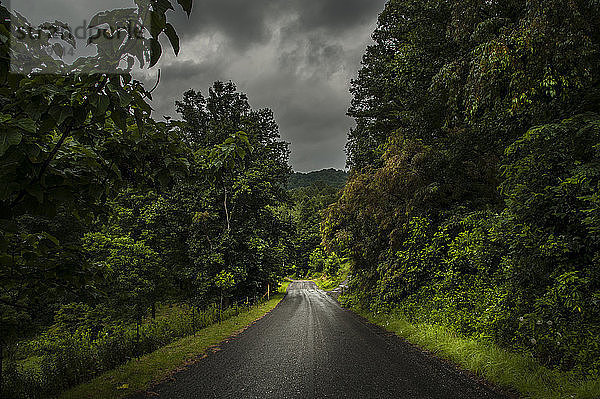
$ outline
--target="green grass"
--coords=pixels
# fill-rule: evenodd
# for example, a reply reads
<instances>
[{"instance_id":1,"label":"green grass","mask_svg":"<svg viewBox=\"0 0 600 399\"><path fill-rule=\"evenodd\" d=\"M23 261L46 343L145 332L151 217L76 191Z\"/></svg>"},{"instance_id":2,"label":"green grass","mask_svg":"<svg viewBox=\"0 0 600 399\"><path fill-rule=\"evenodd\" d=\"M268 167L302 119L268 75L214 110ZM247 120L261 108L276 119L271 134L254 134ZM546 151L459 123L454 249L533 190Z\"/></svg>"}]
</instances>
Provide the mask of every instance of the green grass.
<instances>
[{"instance_id":1,"label":"green grass","mask_svg":"<svg viewBox=\"0 0 600 399\"><path fill-rule=\"evenodd\" d=\"M282 297L281 295L275 295L271 300L239 315L226 320L221 324L214 324L201 330L195 335L178 340L156 351L142 357L138 360L133 360L115 369L102 374L88 383L79 385L61 394L59 399L117 399L124 398L136 392L147 390L155 383L167 378L170 374L201 356L225 339L238 332L271 310L278 304Z\"/></svg>"},{"instance_id":2,"label":"green grass","mask_svg":"<svg viewBox=\"0 0 600 399\"><path fill-rule=\"evenodd\" d=\"M326 291L332 290L336 288L347 278L349 271L349 264L344 264L340 269L336 275L332 276L327 275L318 273L310 277L309 278L313 281L322 289Z\"/></svg>"},{"instance_id":3,"label":"green grass","mask_svg":"<svg viewBox=\"0 0 600 399\"><path fill-rule=\"evenodd\" d=\"M289 285L292 281L288 279L284 280L286 281L281 282L279 287L278 288L278 292L282 294L285 294Z\"/></svg>"},{"instance_id":4,"label":"green grass","mask_svg":"<svg viewBox=\"0 0 600 399\"><path fill-rule=\"evenodd\" d=\"M463 338L440 326L427 324L411 324L403 316L395 314L376 314L355 308L353 310L369 320L400 336L413 343L455 363L500 386L518 391L525 398L539 399L562 398L595 399L600 398L600 381L594 380L583 380L569 373L551 370L542 366L532 358L506 350L492 343Z\"/></svg>"}]
</instances>

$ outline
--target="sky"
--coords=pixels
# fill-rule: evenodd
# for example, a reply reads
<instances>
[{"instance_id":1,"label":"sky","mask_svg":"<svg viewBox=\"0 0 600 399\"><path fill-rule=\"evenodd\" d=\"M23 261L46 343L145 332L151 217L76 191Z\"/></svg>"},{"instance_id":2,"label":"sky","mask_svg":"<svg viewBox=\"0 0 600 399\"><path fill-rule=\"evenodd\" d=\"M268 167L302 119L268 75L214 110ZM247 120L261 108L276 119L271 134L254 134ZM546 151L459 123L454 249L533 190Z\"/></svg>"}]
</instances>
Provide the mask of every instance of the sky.
<instances>
[{"instance_id":1,"label":"sky","mask_svg":"<svg viewBox=\"0 0 600 399\"><path fill-rule=\"evenodd\" d=\"M178 7L176 12L169 12L169 16L181 39L181 51L176 58L166 42L164 47L168 49L157 66L140 74L138 78L153 85L157 75L157 68L161 68L161 79L152 103L155 119L161 119L164 115L178 118L174 103L190 88L206 93L215 80L233 81L241 92L246 93L253 108L271 108L279 125L282 139L290 143L290 163L295 171L308 171L330 168L345 169L345 156L344 150L347 134L354 121L345 115L351 101L350 82L357 74L362 56L368 44L386 0L195 0L190 19ZM117 7L131 7L133 1L121 0L13 0L10 7L20 11L33 23L57 19L73 24L102 10Z\"/></svg>"}]
</instances>

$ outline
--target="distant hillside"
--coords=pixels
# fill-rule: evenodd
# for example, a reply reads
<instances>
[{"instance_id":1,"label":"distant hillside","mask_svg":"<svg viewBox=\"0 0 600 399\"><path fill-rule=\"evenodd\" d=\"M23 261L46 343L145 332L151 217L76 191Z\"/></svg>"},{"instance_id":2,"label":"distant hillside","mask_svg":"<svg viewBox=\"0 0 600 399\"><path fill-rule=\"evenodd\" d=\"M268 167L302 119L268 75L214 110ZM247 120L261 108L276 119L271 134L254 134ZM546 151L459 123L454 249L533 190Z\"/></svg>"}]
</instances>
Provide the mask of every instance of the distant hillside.
<instances>
[{"instance_id":1,"label":"distant hillside","mask_svg":"<svg viewBox=\"0 0 600 399\"><path fill-rule=\"evenodd\" d=\"M314 184L324 184L339 189L343 187L347 180L347 173L343 171L334 169L323 169L323 170L305 173L295 172L291 175L288 181L288 189L293 189L310 186Z\"/></svg>"}]
</instances>

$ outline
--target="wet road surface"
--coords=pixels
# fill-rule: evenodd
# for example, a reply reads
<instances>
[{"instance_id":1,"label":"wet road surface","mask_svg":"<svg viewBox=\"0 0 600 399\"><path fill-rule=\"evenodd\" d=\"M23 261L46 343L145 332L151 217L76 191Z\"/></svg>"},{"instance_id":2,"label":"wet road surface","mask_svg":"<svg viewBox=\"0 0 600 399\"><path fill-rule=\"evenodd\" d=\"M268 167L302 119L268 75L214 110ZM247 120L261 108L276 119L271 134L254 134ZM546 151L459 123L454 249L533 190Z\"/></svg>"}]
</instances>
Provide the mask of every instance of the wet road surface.
<instances>
[{"instance_id":1,"label":"wet road surface","mask_svg":"<svg viewBox=\"0 0 600 399\"><path fill-rule=\"evenodd\" d=\"M152 387L153 397L174 399L209 398L390 398L455 399L499 398L503 397L456 370L446 363L424 354L398 338L367 322L339 305L312 282L298 281L290 284L287 295L275 309L238 336L221 345L221 350L212 353L187 369L174 375L174 380Z\"/></svg>"}]
</instances>

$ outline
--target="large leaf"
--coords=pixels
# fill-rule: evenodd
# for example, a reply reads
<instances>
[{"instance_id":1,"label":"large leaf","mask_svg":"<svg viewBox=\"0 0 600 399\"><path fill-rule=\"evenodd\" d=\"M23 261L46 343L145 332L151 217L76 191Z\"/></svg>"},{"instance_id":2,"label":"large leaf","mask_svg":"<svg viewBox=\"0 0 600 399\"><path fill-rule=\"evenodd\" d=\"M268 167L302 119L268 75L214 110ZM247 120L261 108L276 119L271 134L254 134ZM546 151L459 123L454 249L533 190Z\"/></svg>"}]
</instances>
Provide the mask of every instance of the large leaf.
<instances>
[{"instance_id":1,"label":"large leaf","mask_svg":"<svg viewBox=\"0 0 600 399\"><path fill-rule=\"evenodd\" d=\"M153 67L159 60L162 54L162 48L158 40L154 38L150 38L149 40L150 46L150 63L149 67Z\"/></svg>"},{"instance_id":2,"label":"large leaf","mask_svg":"<svg viewBox=\"0 0 600 399\"><path fill-rule=\"evenodd\" d=\"M36 131L36 125L35 123L32 119L26 118L22 119L21 119L14 121L11 122L10 125L18 128L30 133L35 133Z\"/></svg>"},{"instance_id":3,"label":"large leaf","mask_svg":"<svg viewBox=\"0 0 600 399\"><path fill-rule=\"evenodd\" d=\"M7 149L11 146L20 144L22 138L22 134L14 129L4 130L0 131L0 156L4 155Z\"/></svg>"},{"instance_id":4,"label":"large leaf","mask_svg":"<svg viewBox=\"0 0 600 399\"><path fill-rule=\"evenodd\" d=\"M178 55L178 54L180 50L180 40L173 26L169 23L166 26L165 32L170 42L175 54Z\"/></svg>"},{"instance_id":5,"label":"large leaf","mask_svg":"<svg viewBox=\"0 0 600 399\"><path fill-rule=\"evenodd\" d=\"M166 18L164 14L159 13L155 11L151 11L151 20L150 31L152 38L157 39L160 33L165 29L166 25Z\"/></svg>"},{"instance_id":6,"label":"large leaf","mask_svg":"<svg viewBox=\"0 0 600 399\"><path fill-rule=\"evenodd\" d=\"M120 108L115 108L111 113L111 118L117 127L118 127L124 132L126 132L127 128L127 112L124 110Z\"/></svg>"},{"instance_id":7,"label":"large leaf","mask_svg":"<svg viewBox=\"0 0 600 399\"><path fill-rule=\"evenodd\" d=\"M192 10L193 0L177 0L178 4L182 7L189 17L191 13Z\"/></svg>"}]
</instances>

